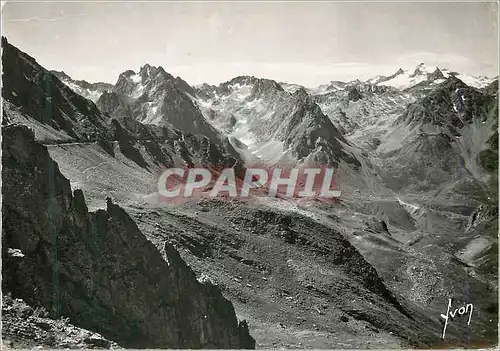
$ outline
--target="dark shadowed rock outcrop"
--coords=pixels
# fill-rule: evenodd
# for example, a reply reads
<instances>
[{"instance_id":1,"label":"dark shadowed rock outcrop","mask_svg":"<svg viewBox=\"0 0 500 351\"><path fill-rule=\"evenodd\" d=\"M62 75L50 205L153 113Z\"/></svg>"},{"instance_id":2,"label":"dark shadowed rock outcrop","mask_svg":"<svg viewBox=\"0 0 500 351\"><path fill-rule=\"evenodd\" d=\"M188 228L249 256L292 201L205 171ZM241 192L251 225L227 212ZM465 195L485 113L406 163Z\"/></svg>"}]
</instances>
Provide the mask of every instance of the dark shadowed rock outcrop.
<instances>
[{"instance_id":1,"label":"dark shadowed rock outcrop","mask_svg":"<svg viewBox=\"0 0 500 351\"><path fill-rule=\"evenodd\" d=\"M50 157L45 147L34 140L33 132L24 126L10 125L3 127L2 158L3 225L2 246L2 287L4 292L10 292L14 298L21 298L32 306L41 306L49 310L52 317L65 316L75 325L101 334L125 347L156 348L253 348L255 343L249 334L246 323L238 324L232 304L222 296L220 290L209 282L200 283L172 245L165 243L165 257L148 241L123 209L109 201L106 210L88 212L82 190L77 190L72 194L69 182L59 171L58 166ZM16 251L17 255L8 254Z\"/></svg>"},{"instance_id":2,"label":"dark shadowed rock outcrop","mask_svg":"<svg viewBox=\"0 0 500 351\"><path fill-rule=\"evenodd\" d=\"M351 101L357 101L362 98L362 96L356 87L350 87L346 90L348 90L348 99Z\"/></svg>"},{"instance_id":3,"label":"dark shadowed rock outcrop","mask_svg":"<svg viewBox=\"0 0 500 351\"><path fill-rule=\"evenodd\" d=\"M48 125L69 139L74 139L82 141L96 140L105 128L106 119L91 101L75 93L53 74L38 64L35 59L8 43L6 38L2 36L2 58L3 74L2 97L13 105L19 108L19 112L32 118L37 122ZM9 108L6 112L8 117L11 111Z\"/></svg>"}]
</instances>

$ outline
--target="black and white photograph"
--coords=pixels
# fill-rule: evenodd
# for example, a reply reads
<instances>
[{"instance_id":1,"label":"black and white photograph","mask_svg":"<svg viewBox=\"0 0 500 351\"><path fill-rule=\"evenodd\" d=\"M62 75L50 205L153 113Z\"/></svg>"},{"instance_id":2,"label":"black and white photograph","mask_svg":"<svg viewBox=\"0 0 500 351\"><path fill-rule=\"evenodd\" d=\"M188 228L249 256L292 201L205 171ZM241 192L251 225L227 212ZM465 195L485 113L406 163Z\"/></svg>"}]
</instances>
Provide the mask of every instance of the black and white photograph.
<instances>
[{"instance_id":1,"label":"black and white photograph","mask_svg":"<svg viewBox=\"0 0 500 351\"><path fill-rule=\"evenodd\" d=\"M499 2L495 1L7 1L1 1L1 282L1 349L495 349L498 345L498 238Z\"/></svg>"}]
</instances>

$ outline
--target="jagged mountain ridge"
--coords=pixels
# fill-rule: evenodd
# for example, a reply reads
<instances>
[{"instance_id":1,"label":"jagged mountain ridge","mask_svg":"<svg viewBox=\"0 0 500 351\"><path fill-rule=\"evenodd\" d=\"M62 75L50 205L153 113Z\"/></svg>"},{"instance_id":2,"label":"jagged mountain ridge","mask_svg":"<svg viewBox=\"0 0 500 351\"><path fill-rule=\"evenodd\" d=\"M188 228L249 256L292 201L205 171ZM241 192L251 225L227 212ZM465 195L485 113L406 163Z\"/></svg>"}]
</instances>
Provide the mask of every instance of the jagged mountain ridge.
<instances>
[{"instance_id":1,"label":"jagged mountain ridge","mask_svg":"<svg viewBox=\"0 0 500 351\"><path fill-rule=\"evenodd\" d=\"M127 70L119 75L117 82L113 85L106 83L95 83L91 84L84 81L73 80L63 72L51 71L64 83L75 92L95 102L99 110L123 122L127 120L133 120L145 124L173 127L183 132L207 136L213 142L222 144L223 137L206 121L196 105L192 101L190 96L194 95L193 89L179 77L174 77L168 73L161 67L157 67L145 64L137 73L131 70Z\"/></svg>"},{"instance_id":2,"label":"jagged mountain ridge","mask_svg":"<svg viewBox=\"0 0 500 351\"><path fill-rule=\"evenodd\" d=\"M385 87L391 87L403 91L417 86L422 87L440 83L451 76L455 76L463 81L468 85L477 88L484 88L496 78L490 78L482 76L473 76L452 71L448 69L435 66L428 65L421 63L413 68L404 70L400 68L394 73L388 76L378 75L372 78L362 81L358 79L347 82L333 81L308 90L314 95L345 89L346 86L351 86L363 84L372 86Z\"/></svg>"},{"instance_id":3,"label":"jagged mountain ridge","mask_svg":"<svg viewBox=\"0 0 500 351\"><path fill-rule=\"evenodd\" d=\"M329 165L337 165L342 161L359 167L359 163L354 156L343 148L342 143L348 143L303 88L299 88L292 94L284 90L282 86L273 80L242 76L221 84L217 87L207 85L197 86L197 101L208 120L231 138L237 139L244 144L240 149L242 153L250 154L247 159L253 156L264 162L319 162ZM242 145L236 142L235 149Z\"/></svg>"},{"instance_id":4,"label":"jagged mountain ridge","mask_svg":"<svg viewBox=\"0 0 500 351\"><path fill-rule=\"evenodd\" d=\"M372 83L375 84L393 86L399 89L405 90L417 86L421 86L441 83L445 79L452 77L456 77L465 82L470 86L478 88L482 88L491 83L493 79L482 76L472 76L451 71L447 69L434 66L429 66L424 63L421 63L412 70L404 70L400 69L392 75L387 77L381 77Z\"/></svg>"},{"instance_id":5,"label":"jagged mountain ridge","mask_svg":"<svg viewBox=\"0 0 500 351\"><path fill-rule=\"evenodd\" d=\"M372 83L376 85L393 86L399 89L404 90L412 87L416 85L438 83L449 76L451 72L447 70L436 67L428 66L422 63L410 70L402 70L401 68L393 74L389 76L383 76L373 79L368 80Z\"/></svg>"},{"instance_id":6,"label":"jagged mountain ridge","mask_svg":"<svg viewBox=\"0 0 500 351\"><path fill-rule=\"evenodd\" d=\"M156 67L146 64L136 73L131 70L122 73L111 91L103 93L96 102L100 110L120 120L129 119L145 124L173 127L187 133L198 134L208 137L212 142L220 143L223 138L205 119L197 107L192 101L190 96L195 94L193 89L179 77L174 78L161 67Z\"/></svg>"},{"instance_id":7,"label":"jagged mountain ridge","mask_svg":"<svg viewBox=\"0 0 500 351\"><path fill-rule=\"evenodd\" d=\"M245 159L252 162L261 161L263 156L268 161L303 159L305 153L294 148L287 150L290 142L284 143L279 136L269 135L268 130L280 129L280 123L268 123L275 111L288 111L282 115L291 113L285 89L275 81L246 76L237 77L218 86L203 84L193 88L179 78L175 78L167 73L160 67L145 66L137 73L130 70L121 74L111 93L103 92L98 104L102 110L116 117L136 119L145 123L164 124L164 115L168 115L166 124L177 126L180 129L209 136L215 142L221 138L220 134L230 136L223 143L235 157L239 153ZM445 77L458 76L456 72L420 64L413 70L399 70L391 76L378 76L363 82L359 80L348 82L333 81L326 85L313 89L304 89L311 95L315 96L315 100L333 123L343 134L355 131L361 125L378 123L373 116L388 113L394 116L400 114L405 105L424 95L428 88L444 81ZM355 156L336 146L319 159L326 160L331 164L338 164L341 155L346 155L345 160L354 160ZM162 96L163 83L153 77L159 74L167 80L170 92L168 107L159 112ZM363 100L359 105L349 104L361 100L363 94L381 97L377 102L372 99L368 106ZM185 114L195 122L189 127L174 117ZM312 141L305 139L309 146L296 146L308 150L312 158L317 158L310 145ZM292 94L301 89L300 85L290 85L283 83ZM261 117L265 122L260 124L255 117L249 123L248 114ZM404 86L393 79L403 79L412 81ZM479 85L491 81L483 77L477 81ZM400 93L400 89L413 89L411 93ZM341 98L344 94L347 90L347 103ZM263 151L273 150L270 154L264 156ZM195 100L194 109L190 105L191 100ZM199 106L203 116L196 111ZM213 130L212 125L220 132Z\"/></svg>"},{"instance_id":8,"label":"jagged mountain ridge","mask_svg":"<svg viewBox=\"0 0 500 351\"><path fill-rule=\"evenodd\" d=\"M404 93L392 87L380 86L364 83L358 83L356 84L348 84L342 89L323 92L313 96L316 102L322 110L330 119L342 132L346 136L357 131L362 131L373 126L381 125L386 123L400 114L408 103L414 101L415 97Z\"/></svg>"}]
</instances>

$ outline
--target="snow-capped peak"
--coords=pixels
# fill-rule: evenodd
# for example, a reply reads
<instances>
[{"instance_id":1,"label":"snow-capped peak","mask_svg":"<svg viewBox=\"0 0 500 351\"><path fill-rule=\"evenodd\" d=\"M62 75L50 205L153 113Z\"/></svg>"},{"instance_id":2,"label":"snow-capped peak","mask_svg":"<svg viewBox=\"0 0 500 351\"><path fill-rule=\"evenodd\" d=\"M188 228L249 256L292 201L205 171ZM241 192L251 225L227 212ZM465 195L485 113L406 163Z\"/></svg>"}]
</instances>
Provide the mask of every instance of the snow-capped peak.
<instances>
[{"instance_id":1,"label":"snow-capped peak","mask_svg":"<svg viewBox=\"0 0 500 351\"><path fill-rule=\"evenodd\" d=\"M420 75L422 76L426 76L435 72L435 71L439 71L439 68L436 66L429 66L424 63L420 63L409 76L411 78L413 78Z\"/></svg>"},{"instance_id":2,"label":"snow-capped peak","mask_svg":"<svg viewBox=\"0 0 500 351\"><path fill-rule=\"evenodd\" d=\"M385 86L391 86L399 89L404 90L425 82L425 84L439 84L452 75L458 78L468 85L478 88L482 88L488 85L493 79L485 77L476 77L458 73L432 65L428 65L424 63L421 63L414 68L407 70L403 70L400 68L397 72L390 76L385 77L381 76L377 76L367 81L367 83Z\"/></svg>"},{"instance_id":3,"label":"snow-capped peak","mask_svg":"<svg viewBox=\"0 0 500 351\"><path fill-rule=\"evenodd\" d=\"M403 70L400 68L395 74L381 79L375 84L387 86L392 86L403 90L411 87L428 80L430 78L432 79L430 80L446 78L438 67L434 66L426 65L425 63L421 63L413 69L409 70Z\"/></svg>"}]
</instances>

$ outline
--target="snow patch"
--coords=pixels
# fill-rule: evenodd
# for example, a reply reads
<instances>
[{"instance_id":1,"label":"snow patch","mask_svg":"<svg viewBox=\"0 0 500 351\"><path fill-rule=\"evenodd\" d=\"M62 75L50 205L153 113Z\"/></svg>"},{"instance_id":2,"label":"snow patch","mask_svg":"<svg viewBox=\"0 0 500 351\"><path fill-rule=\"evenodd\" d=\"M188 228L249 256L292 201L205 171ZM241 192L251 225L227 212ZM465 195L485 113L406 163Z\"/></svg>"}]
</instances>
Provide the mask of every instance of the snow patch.
<instances>
[{"instance_id":1,"label":"snow patch","mask_svg":"<svg viewBox=\"0 0 500 351\"><path fill-rule=\"evenodd\" d=\"M130 78L135 84L136 82L136 84L141 82L141 78L140 74L135 74L131 76Z\"/></svg>"},{"instance_id":2,"label":"snow patch","mask_svg":"<svg viewBox=\"0 0 500 351\"><path fill-rule=\"evenodd\" d=\"M400 205L408 211L411 215L415 215L421 207L402 201L398 196L397 199Z\"/></svg>"},{"instance_id":3,"label":"snow patch","mask_svg":"<svg viewBox=\"0 0 500 351\"><path fill-rule=\"evenodd\" d=\"M267 162L278 162L286 153L284 149L283 142L275 140L272 140L265 143L254 144L249 146L249 150L256 156L260 159Z\"/></svg>"},{"instance_id":4,"label":"snow patch","mask_svg":"<svg viewBox=\"0 0 500 351\"><path fill-rule=\"evenodd\" d=\"M494 117L484 121L475 118L472 123L467 124L461 129L459 137L454 140L456 141L452 144L457 151L458 151L465 162L465 166L473 175L477 179L486 181L488 177L481 169L476 160L479 152L485 149L487 140L489 139L493 132L493 128L495 121Z\"/></svg>"},{"instance_id":5,"label":"snow patch","mask_svg":"<svg viewBox=\"0 0 500 351\"><path fill-rule=\"evenodd\" d=\"M18 249L8 248L8 255L12 257L19 257L21 258L25 256L20 249Z\"/></svg>"},{"instance_id":6,"label":"snow patch","mask_svg":"<svg viewBox=\"0 0 500 351\"><path fill-rule=\"evenodd\" d=\"M62 82L73 91L79 95L80 95L96 103L98 99L99 99L103 92L104 91L96 90L92 90L88 88L84 89L80 87L80 86L69 80L64 80L63 78Z\"/></svg>"},{"instance_id":7,"label":"snow patch","mask_svg":"<svg viewBox=\"0 0 500 351\"><path fill-rule=\"evenodd\" d=\"M458 252L456 256L462 261L470 265L475 266L475 259L491 247L492 243L486 238L482 237L477 237L470 242L465 248Z\"/></svg>"},{"instance_id":8,"label":"snow patch","mask_svg":"<svg viewBox=\"0 0 500 351\"><path fill-rule=\"evenodd\" d=\"M241 119L237 121L237 122L232 133L228 136L236 138L240 140L245 144L247 145L251 145L255 143L256 141L255 137L251 131L250 126L247 119Z\"/></svg>"},{"instance_id":9,"label":"snow patch","mask_svg":"<svg viewBox=\"0 0 500 351\"><path fill-rule=\"evenodd\" d=\"M457 77L469 86L474 87L479 89L483 88L487 86L495 80L493 79L481 76L479 77L475 77L467 75L462 75L462 74Z\"/></svg>"},{"instance_id":10,"label":"snow patch","mask_svg":"<svg viewBox=\"0 0 500 351\"><path fill-rule=\"evenodd\" d=\"M134 98L138 98L143 94L145 87L144 85L140 84L136 87L136 88L134 92L130 95Z\"/></svg>"},{"instance_id":11,"label":"snow patch","mask_svg":"<svg viewBox=\"0 0 500 351\"><path fill-rule=\"evenodd\" d=\"M378 85L385 86L392 86L403 90L410 87L420 83L427 79L427 74L418 74L412 77L413 72L406 71L402 74L397 76L390 80L379 83Z\"/></svg>"}]
</instances>

